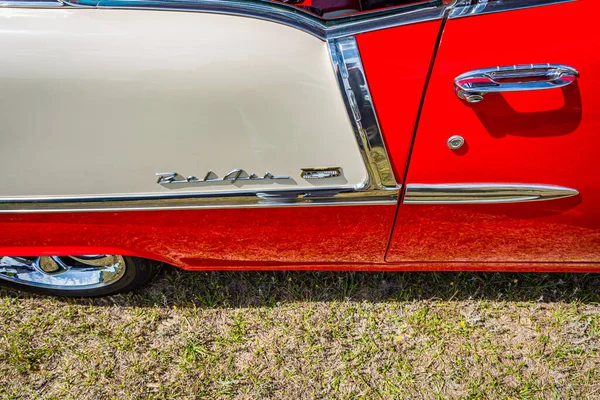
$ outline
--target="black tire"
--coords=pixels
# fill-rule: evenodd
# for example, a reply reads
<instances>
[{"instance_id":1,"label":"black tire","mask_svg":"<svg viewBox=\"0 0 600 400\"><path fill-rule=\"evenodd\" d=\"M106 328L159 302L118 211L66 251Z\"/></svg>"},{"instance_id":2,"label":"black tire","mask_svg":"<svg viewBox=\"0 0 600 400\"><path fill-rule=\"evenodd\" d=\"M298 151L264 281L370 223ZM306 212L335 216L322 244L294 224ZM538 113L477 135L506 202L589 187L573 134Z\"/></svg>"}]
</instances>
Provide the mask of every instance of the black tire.
<instances>
[{"instance_id":1,"label":"black tire","mask_svg":"<svg viewBox=\"0 0 600 400\"><path fill-rule=\"evenodd\" d=\"M121 278L110 285L96 288L76 290L63 290L32 286L4 280L0 278L0 285L14 289L43 295L82 298L97 297L113 295L120 293L129 292L146 284L152 280L160 270L162 264L155 261L141 258L124 256L125 263L126 267L125 272Z\"/></svg>"}]
</instances>

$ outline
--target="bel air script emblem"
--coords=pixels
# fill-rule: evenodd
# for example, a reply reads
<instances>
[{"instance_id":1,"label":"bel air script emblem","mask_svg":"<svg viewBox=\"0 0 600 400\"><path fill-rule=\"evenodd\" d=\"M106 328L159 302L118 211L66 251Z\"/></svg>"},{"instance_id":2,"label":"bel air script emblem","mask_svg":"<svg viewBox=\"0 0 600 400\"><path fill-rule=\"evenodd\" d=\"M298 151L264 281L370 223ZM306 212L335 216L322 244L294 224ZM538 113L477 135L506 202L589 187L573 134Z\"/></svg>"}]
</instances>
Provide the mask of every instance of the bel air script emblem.
<instances>
[{"instance_id":1,"label":"bel air script emblem","mask_svg":"<svg viewBox=\"0 0 600 400\"><path fill-rule=\"evenodd\" d=\"M212 171L208 171L203 178L200 179L192 175L186 178L176 172L171 172L155 173L158 178L157 183L162 185L175 184L219 182L229 182L233 183L237 181L249 181L272 180L289 180L290 176L276 176L268 172L261 176L254 174L249 174L242 169L234 169L221 178L220 178Z\"/></svg>"}]
</instances>

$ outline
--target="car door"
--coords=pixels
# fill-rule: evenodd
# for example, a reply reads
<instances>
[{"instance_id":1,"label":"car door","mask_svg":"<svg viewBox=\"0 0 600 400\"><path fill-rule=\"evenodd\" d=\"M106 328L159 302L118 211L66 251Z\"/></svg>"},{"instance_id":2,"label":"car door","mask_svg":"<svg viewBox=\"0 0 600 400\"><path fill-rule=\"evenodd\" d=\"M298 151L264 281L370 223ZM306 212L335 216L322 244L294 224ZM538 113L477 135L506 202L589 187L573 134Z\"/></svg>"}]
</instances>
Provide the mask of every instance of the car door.
<instances>
[{"instance_id":1,"label":"car door","mask_svg":"<svg viewBox=\"0 0 600 400\"><path fill-rule=\"evenodd\" d=\"M0 255L124 254L158 259L187 268L222 267L265 267L292 265L383 264L422 92L442 20L450 5L437 1L426 1L357 17L325 22L287 4L263 1L235 2L206 1L186 3L163 1L137 4L133 10L129 1L24 2L11 0L0 6L0 122L2 185L0 189ZM403 84L403 96L394 102L404 111L400 119L388 101L396 96L392 85ZM389 68L405 70L403 78L388 79ZM383 57L392 45L392 55Z\"/></svg>"},{"instance_id":2,"label":"car door","mask_svg":"<svg viewBox=\"0 0 600 400\"><path fill-rule=\"evenodd\" d=\"M589 263L600 261L600 183L598 153L600 125L600 45L596 25L600 4L595 1L508 1L486 2L455 9L447 19L426 93L407 174L405 189L386 260L397 263L434 262L469 264L480 268L483 263L556 263L560 262Z\"/></svg>"}]
</instances>

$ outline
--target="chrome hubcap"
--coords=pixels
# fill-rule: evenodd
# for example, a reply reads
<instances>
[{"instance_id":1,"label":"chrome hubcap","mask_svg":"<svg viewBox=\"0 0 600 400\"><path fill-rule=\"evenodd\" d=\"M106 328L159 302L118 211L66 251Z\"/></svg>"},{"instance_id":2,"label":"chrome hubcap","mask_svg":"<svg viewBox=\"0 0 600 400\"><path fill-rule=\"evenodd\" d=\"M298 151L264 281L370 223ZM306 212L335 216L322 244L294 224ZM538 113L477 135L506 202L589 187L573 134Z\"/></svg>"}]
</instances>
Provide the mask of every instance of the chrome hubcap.
<instances>
[{"instance_id":1,"label":"chrome hubcap","mask_svg":"<svg viewBox=\"0 0 600 400\"><path fill-rule=\"evenodd\" d=\"M114 255L81 255L77 256L54 256L32 257L0 257L0 279L26 285L59 290L73 290L92 289L110 285L118 281L125 273L126 265L123 257Z\"/></svg>"}]
</instances>

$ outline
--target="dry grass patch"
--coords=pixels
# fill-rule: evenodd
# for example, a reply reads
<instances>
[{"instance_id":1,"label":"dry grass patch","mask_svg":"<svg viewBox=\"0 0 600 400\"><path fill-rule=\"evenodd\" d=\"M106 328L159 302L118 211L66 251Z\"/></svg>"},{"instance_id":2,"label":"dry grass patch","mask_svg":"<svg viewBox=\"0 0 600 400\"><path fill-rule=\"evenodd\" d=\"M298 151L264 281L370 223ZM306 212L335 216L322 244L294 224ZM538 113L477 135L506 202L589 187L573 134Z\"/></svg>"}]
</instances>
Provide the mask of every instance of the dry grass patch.
<instances>
[{"instance_id":1,"label":"dry grass patch","mask_svg":"<svg viewBox=\"0 0 600 400\"><path fill-rule=\"evenodd\" d=\"M150 286L137 293L90 300L73 300L41 297L0 289L0 398L96 399L199 398L366 398L597 398L600 394L598 355L600 343L600 275L588 274L397 273L297 272L226 272L192 273L168 269Z\"/></svg>"}]
</instances>

